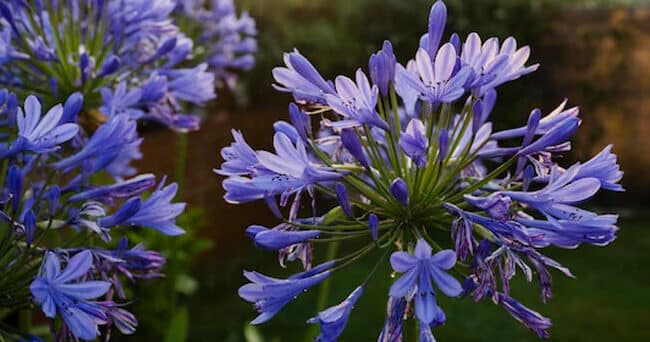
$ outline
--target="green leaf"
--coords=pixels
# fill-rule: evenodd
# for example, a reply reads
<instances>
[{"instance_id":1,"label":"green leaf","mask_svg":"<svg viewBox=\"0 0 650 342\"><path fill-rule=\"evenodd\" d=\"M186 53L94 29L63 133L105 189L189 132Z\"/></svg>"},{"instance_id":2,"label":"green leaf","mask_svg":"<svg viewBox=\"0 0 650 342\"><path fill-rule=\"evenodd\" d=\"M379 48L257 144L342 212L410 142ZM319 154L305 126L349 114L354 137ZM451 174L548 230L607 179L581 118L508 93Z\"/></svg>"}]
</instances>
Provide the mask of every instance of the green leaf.
<instances>
[{"instance_id":1,"label":"green leaf","mask_svg":"<svg viewBox=\"0 0 650 342\"><path fill-rule=\"evenodd\" d=\"M248 342L264 342L264 338L263 337L259 331L255 326L248 324L244 326L244 333L245 341Z\"/></svg>"},{"instance_id":2,"label":"green leaf","mask_svg":"<svg viewBox=\"0 0 650 342\"><path fill-rule=\"evenodd\" d=\"M345 219L346 217L341 207L337 206L329 211L324 217L322 221L323 226L324 225L329 225L341 219Z\"/></svg>"},{"instance_id":3,"label":"green leaf","mask_svg":"<svg viewBox=\"0 0 650 342\"><path fill-rule=\"evenodd\" d=\"M198 282L192 277L187 274L178 274L176 281L176 290L181 293L189 296L196 292L198 288Z\"/></svg>"},{"instance_id":4,"label":"green leaf","mask_svg":"<svg viewBox=\"0 0 650 342\"><path fill-rule=\"evenodd\" d=\"M188 312L186 307L181 307L174 316L166 333L164 338L164 342L182 342L186 341L188 333L189 317Z\"/></svg>"}]
</instances>

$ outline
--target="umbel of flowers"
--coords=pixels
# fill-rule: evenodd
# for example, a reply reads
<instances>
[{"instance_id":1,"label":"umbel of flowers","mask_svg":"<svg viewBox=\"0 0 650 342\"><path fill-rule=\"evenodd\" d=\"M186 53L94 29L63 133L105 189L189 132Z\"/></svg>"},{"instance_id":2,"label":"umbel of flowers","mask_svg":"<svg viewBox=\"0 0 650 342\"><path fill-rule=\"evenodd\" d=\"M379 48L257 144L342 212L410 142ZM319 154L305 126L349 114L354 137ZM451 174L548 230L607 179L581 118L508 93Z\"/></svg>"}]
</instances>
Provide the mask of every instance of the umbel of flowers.
<instances>
[{"instance_id":1,"label":"umbel of flowers","mask_svg":"<svg viewBox=\"0 0 650 342\"><path fill-rule=\"evenodd\" d=\"M179 131L196 130L199 126L198 117L183 112L187 104L200 105L215 97L214 86L214 75L207 70L208 64L199 60L191 61L194 42L180 31L172 17L176 2L172 0L70 0L42 1L9 0L0 4L0 45L0 83L23 98L30 94L36 95L51 106L74 93L84 96L84 109L79 116L85 126L97 125L118 114L127 114L131 119L153 120Z\"/></svg>"},{"instance_id":2,"label":"umbel of flowers","mask_svg":"<svg viewBox=\"0 0 650 342\"><path fill-rule=\"evenodd\" d=\"M142 141L136 128L139 121L154 120L177 131L198 130L199 118L182 112L191 104L198 105L214 98L214 73L208 70L208 62L192 57L193 41L181 33L172 15L177 3L171 0L69 0L47 1L8 0L0 3L0 309L16 316L35 308L48 319L53 340L92 340L98 337L107 340L118 330L126 335L135 332L138 320L125 308L133 299L128 288L137 280L160 277L165 260L158 252L147 250L144 245L129 243L125 235L130 230L153 229L165 235L176 236L185 231L174 223L185 207L185 203L173 203L178 187L150 174L141 174L130 164L141 157L139 147ZM22 340L29 331L6 330L3 322L0 339Z\"/></svg>"},{"instance_id":3,"label":"umbel of flowers","mask_svg":"<svg viewBox=\"0 0 650 342\"><path fill-rule=\"evenodd\" d=\"M217 87L226 86L233 89L237 82L237 70L247 71L253 68L255 63L254 54L257 50L257 43L255 39L257 32L254 19L246 12L238 16L233 0L176 0L176 20L180 28L198 44L193 53L194 57L205 61L208 65L208 69L214 73Z\"/></svg>"},{"instance_id":4,"label":"umbel of flowers","mask_svg":"<svg viewBox=\"0 0 650 342\"><path fill-rule=\"evenodd\" d=\"M225 200L233 204L264 200L281 222L275 227L251 226L245 231L259 248L278 251L281 263L299 259L305 270L283 280L255 272L243 273L250 282L239 289L239 296L254 304L259 314L252 324L267 322L293 299L364 256L389 255L390 266L399 275L387 294L387 317L377 341L401 341L404 320L417 320L420 341L434 341L432 329L444 323L447 317L435 298L440 295L493 301L542 338L549 337L550 320L512 298L508 287L518 268L528 282L539 281L542 301L551 298L551 272L555 270L572 278L570 270L540 252L547 247L576 248L582 244L604 246L615 239L617 215L601 215L576 206L601 190L620 191L622 174L610 146L586 162L563 167L555 162L562 153L570 150L570 140L580 125L578 107L566 107L566 100L548 115L535 108L522 127L495 132L489 118L497 97L496 87L536 70L538 65L526 65L530 51L528 47L518 47L514 38L482 40L475 32L463 38L453 33L447 41L442 40L447 13L445 5L439 0L431 9L428 28L413 59L404 64L397 63L389 41L369 59L368 74L359 68L353 78L338 76L332 81L323 78L309 61L297 51L285 54L285 67L274 68L275 88L292 94L296 102L289 105L289 122L279 121L274 124L273 151L254 151L239 131L233 131L234 143L221 151L225 161L216 172L224 177ZM345 300L307 321L321 326L317 341L335 341L341 335L353 307L366 287L372 285L373 270ZM315 264L321 245L343 242L352 253ZM312 206L312 216L298 216L303 200ZM386 264L383 257L376 259L377 268ZM334 208L321 206L338 203Z\"/></svg>"},{"instance_id":5,"label":"umbel of flowers","mask_svg":"<svg viewBox=\"0 0 650 342\"><path fill-rule=\"evenodd\" d=\"M112 325L125 334L133 333L137 324L136 318L123 308L129 300L122 284L125 279L132 283L137 279L158 277L165 260L158 252L146 250L142 244L129 248L126 238L119 239L129 229L144 227L154 229L166 235L179 235L184 231L174 223L176 218L184 209L185 203L172 203L177 187L175 183L165 185L165 179L157 181L152 174L141 174L130 178L110 177L115 171L124 169L122 155L140 142L136 132L136 123L125 114L115 115L88 137L81 135L77 120L80 108L79 98L71 97L65 102L44 110L36 96L28 96L24 101L6 90L0 90L0 183L2 187L0 194L0 308L27 309L36 303L51 323L53 337L59 340L75 339L93 340L102 332L108 339ZM95 179L113 179L101 183Z\"/></svg>"}]
</instances>

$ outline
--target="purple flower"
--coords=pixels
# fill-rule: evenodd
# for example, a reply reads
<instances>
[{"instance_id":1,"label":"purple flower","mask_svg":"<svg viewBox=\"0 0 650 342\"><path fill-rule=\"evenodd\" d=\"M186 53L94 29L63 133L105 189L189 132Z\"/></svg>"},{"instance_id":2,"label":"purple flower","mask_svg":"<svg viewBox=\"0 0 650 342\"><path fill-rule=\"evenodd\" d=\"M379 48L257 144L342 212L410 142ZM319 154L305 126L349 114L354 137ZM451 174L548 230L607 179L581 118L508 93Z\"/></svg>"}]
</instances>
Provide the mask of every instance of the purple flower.
<instances>
[{"instance_id":1,"label":"purple flower","mask_svg":"<svg viewBox=\"0 0 650 342\"><path fill-rule=\"evenodd\" d=\"M23 175L20 167L16 165L12 165L9 169L7 175L7 185L9 192L10 198L9 202L14 211L14 212L18 212L23 196Z\"/></svg>"},{"instance_id":2,"label":"purple flower","mask_svg":"<svg viewBox=\"0 0 650 342\"><path fill-rule=\"evenodd\" d=\"M418 119L412 119L407 126L405 132L400 135L399 145L407 156L410 158L417 167L422 168L426 165L427 159L428 139L426 135L424 124Z\"/></svg>"},{"instance_id":3,"label":"purple flower","mask_svg":"<svg viewBox=\"0 0 650 342\"><path fill-rule=\"evenodd\" d=\"M511 200L509 197L504 195L500 193L494 193L486 197L476 197L468 195L464 196L465 201L474 206L486 212L493 218L500 221L507 221L511 216L509 212L510 208Z\"/></svg>"},{"instance_id":4,"label":"purple flower","mask_svg":"<svg viewBox=\"0 0 650 342\"><path fill-rule=\"evenodd\" d=\"M149 227L157 230L164 234L173 236L184 234L184 230L177 226L175 222L178 215L182 213L185 207L186 203L171 203L176 194L178 185L174 182L164 187L165 179L163 179L156 188L146 200L142 201L135 213L131 216L126 215L122 222L134 226Z\"/></svg>"},{"instance_id":5,"label":"purple flower","mask_svg":"<svg viewBox=\"0 0 650 342\"><path fill-rule=\"evenodd\" d=\"M350 218L354 218L354 215L350 201L349 196L347 189L344 184L337 182L335 186L337 199L341 208L346 215Z\"/></svg>"},{"instance_id":6,"label":"purple flower","mask_svg":"<svg viewBox=\"0 0 650 342\"><path fill-rule=\"evenodd\" d=\"M298 139L302 139L299 134L296 128L291 124L285 121L281 120L274 122L273 127L274 130L277 134L277 132L285 134L286 136L290 138L291 142L295 144L295 143ZM304 139L303 142L307 142Z\"/></svg>"},{"instance_id":7,"label":"purple flower","mask_svg":"<svg viewBox=\"0 0 650 342\"><path fill-rule=\"evenodd\" d=\"M127 180L124 180L113 184L101 186L81 192L76 193L69 198L70 201L79 201L94 200L109 201L114 198L125 198L140 194L154 185L155 185L155 176L152 174L142 174Z\"/></svg>"},{"instance_id":8,"label":"purple flower","mask_svg":"<svg viewBox=\"0 0 650 342\"><path fill-rule=\"evenodd\" d=\"M438 140L438 150L439 154L438 159L441 162L443 162L447 156L447 155L449 151L449 133L447 129L441 127Z\"/></svg>"},{"instance_id":9,"label":"purple flower","mask_svg":"<svg viewBox=\"0 0 650 342\"><path fill-rule=\"evenodd\" d=\"M416 54L415 62L417 74L413 74L400 65L397 66L396 75L396 82L407 85L417 92L421 98L432 104L445 103L449 103L454 101L461 97L465 92L464 85L470 73L470 68L463 68L454 74L457 57L455 49L450 43L446 43L439 50L433 62L427 51L420 48Z\"/></svg>"},{"instance_id":10,"label":"purple flower","mask_svg":"<svg viewBox=\"0 0 650 342\"><path fill-rule=\"evenodd\" d=\"M241 287L238 292L240 297L247 301L255 303L255 306L260 315L250 323L253 324L260 324L269 320L288 303L296 297L304 292L308 289L320 283L329 277L330 272L326 270L334 264L328 263L320 267L313 268L312 270L303 272L286 279L279 279L266 276L256 272L244 272L244 276L252 282Z\"/></svg>"},{"instance_id":11,"label":"purple flower","mask_svg":"<svg viewBox=\"0 0 650 342\"><path fill-rule=\"evenodd\" d=\"M63 113L61 118L60 123L76 123L79 114L82 108L84 99L82 93L76 92L69 96L65 103L63 107Z\"/></svg>"},{"instance_id":12,"label":"purple flower","mask_svg":"<svg viewBox=\"0 0 650 342\"><path fill-rule=\"evenodd\" d=\"M36 302L41 305L44 313L48 318L56 318L57 312L75 337L85 340L94 340L99 334L97 324L105 324L107 320L106 314L102 307L96 303L86 301L106 294L111 284L105 281L90 281L72 282L88 273L92 265L92 254L88 251L83 251L70 258L65 269L61 271L60 260L54 252L47 252L41 270L30 286L30 290Z\"/></svg>"},{"instance_id":13,"label":"purple flower","mask_svg":"<svg viewBox=\"0 0 650 342\"><path fill-rule=\"evenodd\" d=\"M419 321L419 342L437 342L433 334L431 329L438 326L443 325L446 319L446 316L440 307L436 307L435 317L433 321L428 324Z\"/></svg>"},{"instance_id":14,"label":"purple flower","mask_svg":"<svg viewBox=\"0 0 650 342\"><path fill-rule=\"evenodd\" d=\"M471 221L467 220L462 217L458 217L457 219L453 221L451 229L451 235L454 242L455 251L458 257L461 261L466 259L469 254L473 252L475 242L473 238L473 225Z\"/></svg>"},{"instance_id":15,"label":"purple flower","mask_svg":"<svg viewBox=\"0 0 650 342\"><path fill-rule=\"evenodd\" d=\"M355 130L356 129L351 128L348 128L341 130L340 135L341 143L360 164L367 169L370 167L370 164Z\"/></svg>"},{"instance_id":16,"label":"purple flower","mask_svg":"<svg viewBox=\"0 0 650 342\"><path fill-rule=\"evenodd\" d=\"M48 47L41 36L36 36L35 40L27 39L27 42L30 47L35 58L40 61L58 61L54 49Z\"/></svg>"},{"instance_id":17,"label":"purple flower","mask_svg":"<svg viewBox=\"0 0 650 342\"><path fill-rule=\"evenodd\" d=\"M541 137L532 143L522 148L518 153L519 155L523 156L542 151L550 147L554 147L568 141L575 133L582 121L574 116L563 121L552 128Z\"/></svg>"},{"instance_id":18,"label":"purple flower","mask_svg":"<svg viewBox=\"0 0 650 342\"><path fill-rule=\"evenodd\" d=\"M118 84L113 92L110 87L105 87L100 90L102 98L102 105L99 110L105 115L112 117L121 114L127 114L130 118L135 120L143 117L144 113L142 110L136 108L142 97L142 89L137 87L127 89L127 84L123 81Z\"/></svg>"},{"instance_id":19,"label":"purple flower","mask_svg":"<svg viewBox=\"0 0 650 342\"><path fill-rule=\"evenodd\" d=\"M256 246L264 249L273 250L279 250L295 244L303 243L311 239L317 238L322 233L317 230L298 230L294 231L275 229L269 229L265 227L257 225L253 225L246 228L246 233L250 238L254 240Z\"/></svg>"},{"instance_id":20,"label":"purple flower","mask_svg":"<svg viewBox=\"0 0 650 342\"><path fill-rule=\"evenodd\" d=\"M590 217L593 215L588 215L582 210L574 207L571 205L585 200L597 193L601 186L601 182L596 178L576 178L581 165L575 165L560 175L556 168L552 172L548 185L539 190L530 192L516 191L504 191L503 194L515 200L529 205L548 217L578 221L586 217Z\"/></svg>"},{"instance_id":21,"label":"purple flower","mask_svg":"<svg viewBox=\"0 0 650 342\"><path fill-rule=\"evenodd\" d=\"M308 141L308 136L310 136L312 131L311 121L308 115L301 110L294 102L289 105L289 112L290 120L292 124L295 128L302 139L306 142Z\"/></svg>"},{"instance_id":22,"label":"purple flower","mask_svg":"<svg viewBox=\"0 0 650 342\"><path fill-rule=\"evenodd\" d=\"M140 98L138 102L142 104L149 105L153 105L164 99L168 91L167 77L154 74L142 83L142 85L140 88Z\"/></svg>"},{"instance_id":23,"label":"purple flower","mask_svg":"<svg viewBox=\"0 0 650 342\"><path fill-rule=\"evenodd\" d=\"M286 262L291 261L300 260L304 269L311 269L312 253L312 246L310 241L308 240L298 243L292 244L278 250L278 256L279 262L282 267L286 267ZM279 231L294 232L299 229L294 225L289 223L281 223L272 228L272 230ZM254 239L257 232L266 230L266 227L256 226L252 226L247 229L246 233L250 238ZM293 220L298 223L309 224L317 224L320 220L320 218L304 218Z\"/></svg>"},{"instance_id":24,"label":"purple flower","mask_svg":"<svg viewBox=\"0 0 650 342\"><path fill-rule=\"evenodd\" d=\"M127 115L121 114L112 117L104 124L100 126L88 140L80 151L51 165L58 169L67 169L79 166L83 162L90 159L93 160L92 167L93 172L103 168L117 158L124 149L130 146L140 145L141 141L137 134L135 121L129 119Z\"/></svg>"},{"instance_id":25,"label":"purple flower","mask_svg":"<svg viewBox=\"0 0 650 342\"><path fill-rule=\"evenodd\" d=\"M320 334L315 339L315 341L322 342L336 342L346 326L351 311L363 292L363 287L359 286L342 302L323 311L319 312L318 316L310 319L306 322L312 324L316 323L320 324Z\"/></svg>"},{"instance_id":26,"label":"purple flower","mask_svg":"<svg viewBox=\"0 0 650 342\"><path fill-rule=\"evenodd\" d=\"M388 315L383 328L378 338L377 342L401 342L402 340L403 323L408 311L408 301L404 298L399 298L389 297L387 305L387 311Z\"/></svg>"},{"instance_id":27,"label":"purple flower","mask_svg":"<svg viewBox=\"0 0 650 342\"><path fill-rule=\"evenodd\" d=\"M316 182L336 180L341 175L322 167L313 165L307 154L305 146L302 141L296 141L295 146L284 133L276 133L274 137L274 146L276 154L265 151L257 151L258 164L255 175L251 178L235 176L230 177L222 183L227 193L224 197L228 202L235 203L246 202L280 194L285 198L294 193L302 191L303 188Z\"/></svg>"},{"instance_id":28,"label":"purple flower","mask_svg":"<svg viewBox=\"0 0 650 342\"><path fill-rule=\"evenodd\" d=\"M131 218L140 209L141 205L141 200L137 197L133 197L126 201L113 215L104 217L98 220L97 222L100 226L108 229L109 228L125 223L125 221Z\"/></svg>"},{"instance_id":29,"label":"purple flower","mask_svg":"<svg viewBox=\"0 0 650 342\"><path fill-rule=\"evenodd\" d=\"M403 103L404 109L406 114L411 117L417 117L421 110L421 103L419 102L420 94L419 87L413 87L412 84L418 78L418 68L414 60L410 60L406 65L405 69L400 65L396 65L396 74L394 83L396 92L401 98ZM405 71L413 77L404 76L400 74ZM400 73L397 72L397 68L403 68Z\"/></svg>"},{"instance_id":30,"label":"purple flower","mask_svg":"<svg viewBox=\"0 0 650 342\"><path fill-rule=\"evenodd\" d=\"M418 288L415 297L415 311L418 318L423 324L430 324L436 317L439 309L435 299L435 291L432 285L432 280L440 290L448 296L455 297L461 294L462 288L459 282L445 271L450 269L456 264L456 253L450 250L444 250L432 256L431 247L421 238L417 243L413 256L406 252L394 252L391 256L390 261L394 270L404 274L390 287L390 296L397 298L406 297L413 289Z\"/></svg>"},{"instance_id":31,"label":"purple flower","mask_svg":"<svg viewBox=\"0 0 650 342\"><path fill-rule=\"evenodd\" d=\"M116 72L119 68L121 64L120 61L119 57L116 56L112 54L107 57L106 58L100 67L98 71L97 76L99 78L110 75Z\"/></svg>"},{"instance_id":32,"label":"purple flower","mask_svg":"<svg viewBox=\"0 0 650 342\"><path fill-rule=\"evenodd\" d=\"M28 59L29 55L22 52L16 50L11 41L12 30L9 26L4 26L0 31L0 66L15 59Z\"/></svg>"},{"instance_id":33,"label":"purple flower","mask_svg":"<svg viewBox=\"0 0 650 342\"><path fill-rule=\"evenodd\" d=\"M434 56L438 50L439 45L445 28L447 16L447 9L443 1L436 1L430 11L428 22L428 32L421 39L420 47L426 50L429 56Z\"/></svg>"},{"instance_id":34,"label":"purple flower","mask_svg":"<svg viewBox=\"0 0 650 342\"><path fill-rule=\"evenodd\" d=\"M598 154L586 162L581 164L574 179L589 178L597 178L601 183L601 188L612 191L624 191L623 187L619 183L623 176L623 171L620 170L620 167L617 163L617 157L615 154L611 153L612 145L608 145Z\"/></svg>"},{"instance_id":35,"label":"purple flower","mask_svg":"<svg viewBox=\"0 0 650 342\"><path fill-rule=\"evenodd\" d=\"M116 250L96 249L92 251L95 256L101 260L100 266L104 271L111 272L116 272L125 275L129 280L142 279L150 279L164 276L161 272L166 260L161 254L155 251L147 250L141 242L130 249L128 247L128 239L124 237L119 240Z\"/></svg>"},{"instance_id":36,"label":"purple flower","mask_svg":"<svg viewBox=\"0 0 650 342\"><path fill-rule=\"evenodd\" d=\"M369 62L370 77L374 85L378 87L382 96L387 96L391 82L394 82L395 74L395 70L397 62L393 50L391 43L388 41L384 41L382 49L376 53L371 55Z\"/></svg>"},{"instance_id":37,"label":"purple flower","mask_svg":"<svg viewBox=\"0 0 650 342\"><path fill-rule=\"evenodd\" d=\"M525 227L521 224L515 221L510 220L504 221L483 216L472 212L464 211L457 207L447 202L444 206L449 212L456 214L462 219L479 225L485 228L495 235L500 239L512 240L513 239L526 244L530 244L530 236Z\"/></svg>"},{"instance_id":38,"label":"purple flower","mask_svg":"<svg viewBox=\"0 0 650 342\"><path fill-rule=\"evenodd\" d=\"M390 187L390 191L394 198L400 203L405 206L408 206L409 202L409 193L407 185L404 180L400 178L397 178L391 182Z\"/></svg>"},{"instance_id":39,"label":"purple flower","mask_svg":"<svg viewBox=\"0 0 650 342\"><path fill-rule=\"evenodd\" d=\"M136 317L130 312L122 308L117 304L108 300L103 302L97 302L104 310L110 323L114 324L121 333L126 335L130 335L135 333L138 323Z\"/></svg>"},{"instance_id":40,"label":"purple flower","mask_svg":"<svg viewBox=\"0 0 650 342\"><path fill-rule=\"evenodd\" d=\"M233 129L231 132L235 141L228 147L224 147L221 151L221 155L224 160L220 169L213 170L218 174L226 176L245 175L251 174L253 168L258 162L256 153L248 144L245 140L241 132Z\"/></svg>"},{"instance_id":41,"label":"purple flower","mask_svg":"<svg viewBox=\"0 0 650 342\"><path fill-rule=\"evenodd\" d=\"M311 102L321 104L327 104L325 94L337 94L331 82L324 79L310 62L297 51L285 54L284 59L286 67L277 67L272 70L275 81L279 83L272 86L277 90L292 93L297 102Z\"/></svg>"},{"instance_id":42,"label":"purple flower","mask_svg":"<svg viewBox=\"0 0 650 342\"><path fill-rule=\"evenodd\" d=\"M538 248L544 247L552 245L564 248L576 248L582 243L587 243L598 246L604 246L613 241L616 237L618 215L598 215L587 211L581 210L582 218L578 220L564 219L540 220L527 216L522 215L515 219L517 222L528 227L528 231L531 236L542 236L533 240L533 245Z\"/></svg>"},{"instance_id":43,"label":"purple flower","mask_svg":"<svg viewBox=\"0 0 650 342\"><path fill-rule=\"evenodd\" d=\"M59 145L71 139L76 136L79 128L77 124L69 123L60 124L63 113L63 108L60 104L51 108L43 118L41 118L41 105L38 99L33 96L28 96L24 104L24 111L19 107L17 113L18 139L14 141L7 151L2 153L3 157L9 157L24 151L30 151L38 153L44 153L53 151L58 149Z\"/></svg>"},{"instance_id":44,"label":"purple flower","mask_svg":"<svg viewBox=\"0 0 650 342\"><path fill-rule=\"evenodd\" d=\"M556 108L552 112L540 119L536 129L535 130L535 135L543 135L549 132L553 128L572 118L578 118L579 112L579 107L574 107L564 110L568 100L565 100ZM492 134L492 138L497 140L514 138L515 137L523 137L528 131L528 126L505 130Z\"/></svg>"},{"instance_id":45,"label":"purple flower","mask_svg":"<svg viewBox=\"0 0 650 342\"><path fill-rule=\"evenodd\" d=\"M496 102L497 92L493 89L488 89L483 95L481 99L477 100L474 105L472 113L473 117L472 127L475 134L483 125L487 120L493 109ZM494 138L494 135L491 137Z\"/></svg>"},{"instance_id":46,"label":"purple flower","mask_svg":"<svg viewBox=\"0 0 650 342\"><path fill-rule=\"evenodd\" d=\"M546 330L551 328L552 325L551 320L532 310L524 306L513 298L507 296L502 293L498 293L497 296L499 305L505 308L512 316L537 334L541 338L549 338L550 336Z\"/></svg>"},{"instance_id":47,"label":"purple flower","mask_svg":"<svg viewBox=\"0 0 650 342\"><path fill-rule=\"evenodd\" d=\"M207 71L207 64L203 63L191 69L177 69L166 71L162 74L169 77L168 88L171 95L177 99L200 105L216 97L214 90L214 74Z\"/></svg>"},{"instance_id":48,"label":"purple flower","mask_svg":"<svg viewBox=\"0 0 650 342\"><path fill-rule=\"evenodd\" d=\"M508 37L500 47L498 38L489 38L482 45L481 38L475 33L470 33L463 45L460 55L461 65L470 67L472 72L470 76L467 80L466 87L474 91L478 91L479 95L506 82L516 79L523 75L533 72L538 68L538 64L526 67L524 65L527 61L530 54L530 48L527 46L517 49L517 45L516 40L512 37Z\"/></svg>"},{"instance_id":49,"label":"purple flower","mask_svg":"<svg viewBox=\"0 0 650 342\"><path fill-rule=\"evenodd\" d=\"M23 217L23 221L25 236L25 242L29 245L31 244L34 238L36 227L36 218L32 210L28 209L24 214Z\"/></svg>"},{"instance_id":50,"label":"purple flower","mask_svg":"<svg viewBox=\"0 0 650 342\"><path fill-rule=\"evenodd\" d=\"M378 89L376 85L371 87L367 77L360 68L356 73L356 83L348 77L342 76L338 76L335 81L336 87L336 94L326 94L325 97L329 106L337 113L345 117L345 120L337 121L330 124L337 128L347 128L365 124L388 130L388 125L379 116L375 109L378 97Z\"/></svg>"},{"instance_id":51,"label":"purple flower","mask_svg":"<svg viewBox=\"0 0 650 342\"><path fill-rule=\"evenodd\" d=\"M368 224L370 232L371 237L375 242L378 238L378 234L379 222L378 216L373 213L372 212L369 216L368 220Z\"/></svg>"}]
</instances>

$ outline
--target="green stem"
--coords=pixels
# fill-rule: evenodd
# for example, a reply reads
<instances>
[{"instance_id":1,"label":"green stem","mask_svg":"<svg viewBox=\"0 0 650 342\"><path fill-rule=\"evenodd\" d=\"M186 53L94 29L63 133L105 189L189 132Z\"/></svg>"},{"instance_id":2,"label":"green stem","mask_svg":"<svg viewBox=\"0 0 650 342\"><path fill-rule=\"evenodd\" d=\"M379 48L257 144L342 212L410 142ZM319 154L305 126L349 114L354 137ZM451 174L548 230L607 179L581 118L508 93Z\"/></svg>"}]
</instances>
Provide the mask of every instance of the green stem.
<instances>
[{"instance_id":1,"label":"green stem","mask_svg":"<svg viewBox=\"0 0 650 342\"><path fill-rule=\"evenodd\" d=\"M321 311L324 310L327 305L331 284L331 279L326 279L322 284L320 288L316 308L316 314ZM337 242L330 243L327 250L325 260L334 260L338 252L340 245L340 241L335 241ZM313 338L318 332L319 327L316 325L312 325L308 330L307 335L304 341L312 341Z\"/></svg>"},{"instance_id":2,"label":"green stem","mask_svg":"<svg viewBox=\"0 0 650 342\"><path fill-rule=\"evenodd\" d=\"M30 329L31 331L32 321L31 310L29 309L25 309L27 310L21 310L19 314L19 321L20 331L25 333L29 333Z\"/></svg>"},{"instance_id":3,"label":"green stem","mask_svg":"<svg viewBox=\"0 0 650 342\"><path fill-rule=\"evenodd\" d=\"M175 178L178 185L178 189L177 196L181 198L183 188L184 178L186 167L186 158L188 141L187 134L177 134L176 145L176 152Z\"/></svg>"}]
</instances>

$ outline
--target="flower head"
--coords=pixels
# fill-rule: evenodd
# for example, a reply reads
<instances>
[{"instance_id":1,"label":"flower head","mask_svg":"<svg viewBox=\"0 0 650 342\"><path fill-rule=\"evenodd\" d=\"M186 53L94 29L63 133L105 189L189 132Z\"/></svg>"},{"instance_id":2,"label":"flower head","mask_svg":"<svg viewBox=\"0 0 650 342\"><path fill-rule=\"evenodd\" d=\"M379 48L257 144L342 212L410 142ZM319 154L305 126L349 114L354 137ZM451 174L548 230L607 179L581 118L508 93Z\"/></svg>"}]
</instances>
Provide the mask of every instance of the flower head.
<instances>
[{"instance_id":1,"label":"flower head","mask_svg":"<svg viewBox=\"0 0 650 342\"><path fill-rule=\"evenodd\" d=\"M253 322L262 323L274 315L296 295L358 260L376 258L362 286L367 289L389 253L392 269L401 275L393 281L388 296L388 314L378 341L401 341L404 321L418 319L420 341L435 341L433 330L448 319L436 299L438 290L451 297L470 296L477 301L488 297L542 337L548 336L549 320L530 310L511 297L510 282L519 273L529 282L538 281L543 302L552 297L551 279L553 270L573 278L568 268L541 253L547 247L575 248L585 243L604 247L616 238L618 216L584 210L578 206L601 190L621 191L622 172L609 146L589 161L564 168L557 162L571 147L571 139L581 125L577 107L565 109L566 101L545 117L538 108L531 111L523 126L494 132L491 113L496 107L497 87L536 70L538 65L527 66L530 50L527 46L518 48L515 39L482 38L472 32L463 44L456 33L445 43L443 39L448 10L442 1L436 1L430 12L427 33L423 35L414 59L399 65L388 41L369 60L370 81L360 68L354 77L321 75L312 63L295 51L285 55L285 67L274 68L275 89L293 94L295 102L289 106L289 120L274 123L274 152L252 150L239 132L233 133L235 142L221 151L225 161L217 172L224 176L225 199L233 204L263 199L281 223L271 229L253 224L246 231L258 247L278 251L280 262L300 258L306 271L287 279L275 279L255 273L245 274L253 283L240 288L240 296L254 303L262 314ZM326 310L308 322L321 324L321 341L337 340L343 330L359 290L343 302ZM311 269L311 260L321 256L316 249L329 241L346 245L320 265L337 264L324 273L319 265ZM310 216L298 218L297 214L308 207L313 211ZM464 287L454 275L466 274ZM321 118L318 127L312 126L317 115Z\"/></svg>"}]
</instances>

